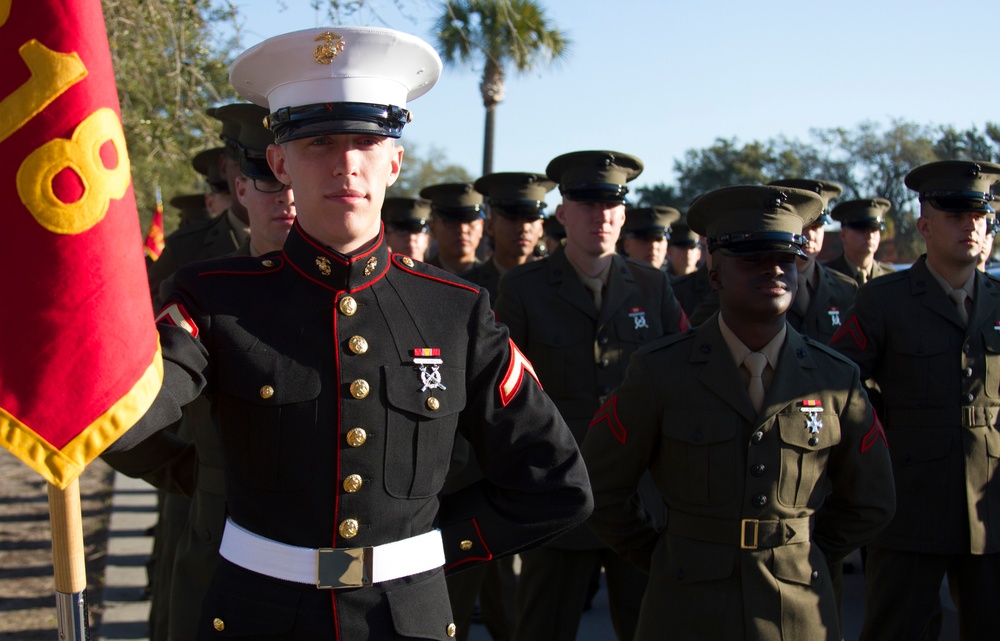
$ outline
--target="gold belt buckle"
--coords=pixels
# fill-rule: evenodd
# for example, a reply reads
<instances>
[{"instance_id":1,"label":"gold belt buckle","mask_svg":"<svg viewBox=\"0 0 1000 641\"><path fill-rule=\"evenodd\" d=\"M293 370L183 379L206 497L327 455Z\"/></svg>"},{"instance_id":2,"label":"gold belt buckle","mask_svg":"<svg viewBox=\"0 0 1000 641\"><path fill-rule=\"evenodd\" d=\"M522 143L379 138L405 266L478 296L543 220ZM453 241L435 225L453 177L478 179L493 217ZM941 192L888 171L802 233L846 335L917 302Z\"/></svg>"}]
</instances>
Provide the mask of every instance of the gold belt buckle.
<instances>
[{"instance_id":1,"label":"gold belt buckle","mask_svg":"<svg viewBox=\"0 0 1000 641\"><path fill-rule=\"evenodd\" d=\"M741 549L757 549L758 547L759 519L742 519L741 524L740 545ZM748 537L747 536L748 532L752 532L752 543L747 542Z\"/></svg>"},{"instance_id":2,"label":"gold belt buckle","mask_svg":"<svg viewBox=\"0 0 1000 641\"><path fill-rule=\"evenodd\" d=\"M321 589L336 589L361 587L371 585L373 560L372 547L357 547L355 548L322 548L317 550L317 577L316 588Z\"/></svg>"}]
</instances>

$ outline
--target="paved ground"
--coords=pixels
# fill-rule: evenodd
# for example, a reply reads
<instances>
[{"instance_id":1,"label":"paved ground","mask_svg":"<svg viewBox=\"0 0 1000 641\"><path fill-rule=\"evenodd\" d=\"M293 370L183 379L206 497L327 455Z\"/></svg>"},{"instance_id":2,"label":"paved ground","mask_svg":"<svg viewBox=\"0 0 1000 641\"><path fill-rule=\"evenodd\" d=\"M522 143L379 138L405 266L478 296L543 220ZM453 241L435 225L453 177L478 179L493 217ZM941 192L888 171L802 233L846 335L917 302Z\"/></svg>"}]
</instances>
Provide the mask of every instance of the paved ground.
<instances>
[{"instance_id":1,"label":"paved ground","mask_svg":"<svg viewBox=\"0 0 1000 641\"><path fill-rule=\"evenodd\" d=\"M145 532L155 521L156 493L146 483L115 474L110 516L102 601L94 605L100 614L92 628L93 640L140 640L148 638L147 622L149 602L143 599L143 589L146 583L145 563L152 547L152 541ZM614 635L609 616L606 593L602 587L591 610L584 614L577 641L614 641ZM845 640L852 641L858 637L863 608L862 579L858 572L845 574ZM941 641L957 641L957 624L953 605L943 588L945 607L945 623ZM471 641L489 641L490 637L483 627L476 625L470 634ZM39 623L37 633L49 629L55 632L54 617L46 616ZM5 567L18 551L1 549ZM856 555L850 559L855 568L861 567ZM43 597L30 601L36 607ZM27 638L14 633L10 638Z\"/></svg>"}]
</instances>

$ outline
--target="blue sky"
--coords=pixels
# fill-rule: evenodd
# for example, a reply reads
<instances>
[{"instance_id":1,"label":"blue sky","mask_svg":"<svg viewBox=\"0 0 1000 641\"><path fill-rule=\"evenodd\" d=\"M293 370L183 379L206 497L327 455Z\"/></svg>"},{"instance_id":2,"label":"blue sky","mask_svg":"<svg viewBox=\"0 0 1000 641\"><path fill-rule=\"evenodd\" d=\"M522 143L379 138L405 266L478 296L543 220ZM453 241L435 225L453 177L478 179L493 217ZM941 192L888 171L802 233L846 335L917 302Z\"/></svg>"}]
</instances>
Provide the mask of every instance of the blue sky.
<instances>
[{"instance_id":1,"label":"blue sky","mask_svg":"<svg viewBox=\"0 0 1000 641\"><path fill-rule=\"evenodd\" d=\"M636 155L644 161L645 171L632 185L674 183L673 163L689 149L708 147L718 136L746 142L780 136L807 140L809 128L854 127L867 119L887 125L894 118L925 124L983 128L986 122L1000 122L1000 87L995 61L998 39L986 3L966 1L888 0L795 1L673 0L539 0L551 20L573 40L569 56L552 67L524 76L508 75L506 98L497 109L494 171L543 171L553 156L582 149L611 149ZM411 142L419 153L437 147L449 161L463 166L476 178L481 170L484 112L478 90L481 69L446 68L435 89L410 104L415 119L404 131L403 144ZM276 34L328 24L305 0L268 0L234 0L243 15L242 43L246 48ZM439 11L431 0L370 0L375 10L346 22L390 27L415 34L433 44L432 24Z\"/></svg>"}]
</instances>

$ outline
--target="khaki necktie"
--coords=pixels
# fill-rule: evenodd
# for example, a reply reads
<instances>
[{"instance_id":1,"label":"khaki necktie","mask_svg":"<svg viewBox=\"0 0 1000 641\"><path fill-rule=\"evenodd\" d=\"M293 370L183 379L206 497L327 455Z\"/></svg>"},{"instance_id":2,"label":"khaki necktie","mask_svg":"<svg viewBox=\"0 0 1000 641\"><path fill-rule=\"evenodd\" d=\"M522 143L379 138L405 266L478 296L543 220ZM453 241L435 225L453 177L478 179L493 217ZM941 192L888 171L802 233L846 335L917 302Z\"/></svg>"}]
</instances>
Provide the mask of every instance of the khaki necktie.
<instances>
[{"instance_id":1,"label":"khaki necktie","mask_svg":"<svg viewBox=\"0 0 1000 641\"><path fill-rule=\"evenodd\" d=\"M808 282L805 273L799 273L797 278L798 282L798 290L792 304L793 310L800 316L804 317L808 310L811 299Z\"/></svg>"},{"instance_id":2,"label":"khaki necktie","mask_svg":"<svg viewBox=\"0 0 1000 641\"><path fill-rule=\"evenodd\" d=\"M966 290L962 289L955 289L950 292L949 296L953 301L960 316L964 324L967 325L969 320L968 310L966 306L966 302L968 294Z\"/></svg>"},{"instance_id":3,"label":"khaki necktie","mask_svg":"<svg viewBox=\"0 0 1000 641\"><path fill-rule=\"evenodd\" d=\"M750 379L748 383L748 393L755 409L758 413L762 409L765 394L765 390L762 375L768 363L767 358L763 353L757 352L749 352L745 357L742 364L750 374Z\"/></svg>"},{"instance_id":4,"label":"khaki necktie","mask_svg":"<svg viewBox=\"0 0 1000 641\"><path fill-rule=\"evenodd\" d=\"M866 270L859 269L856 274L855 279L859 287L863 285L867 282L868 278L868 274Z\"/></svg>"},{"instance_id":5,"label":"khaki necktie","mask_svg":"<svg viewBox=\"0 0 1000 641\"><path fill-rule=\"evenodd\" d=\"M594 278L586 278L584 284L591 294L597 310L600 311L603 302L602 297L603 283L600 279Z\"/></svg>"}]
</instances>

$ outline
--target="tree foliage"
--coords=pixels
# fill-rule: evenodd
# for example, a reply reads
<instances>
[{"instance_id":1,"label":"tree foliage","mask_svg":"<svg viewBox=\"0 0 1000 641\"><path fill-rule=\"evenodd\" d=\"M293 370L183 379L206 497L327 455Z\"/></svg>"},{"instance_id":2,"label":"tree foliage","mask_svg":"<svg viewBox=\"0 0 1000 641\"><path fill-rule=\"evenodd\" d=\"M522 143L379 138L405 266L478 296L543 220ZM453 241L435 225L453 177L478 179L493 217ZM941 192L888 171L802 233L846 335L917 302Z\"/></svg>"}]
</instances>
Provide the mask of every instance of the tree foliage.
<instances>
[{"instance_id":1,"label":"tree foliage","mask_svg":"<svg viewBox=\"0 0 1000 641\"><path fill-rule=\"evenodd\" d=\"M204 113L207 107L232 100L236 97L229 83L227 70L232 42L220 38L218 27L235 18L235 8L228 4L209 0L102 0L122 114L123 125L132 168L133 183L143 229L154 210L156 187L161 186L165 202L177 194L203 191L204 187L190 160L199 150L218 145L219 124ZM168 227L176 225L176 214L167 207Z\"/></svg>"},{"instance_id":2,"label":"tree foliage","mask_svg":"<svg viewBox=\"0 0 1000 641\"><path fill-rule=\"evenodd\" d=\"M419 155L415 145L411 143L404 143L404 158L400 175L396 182L387 191L387 196L417 198L422 188L431 185L449 182L471 182L472 178L464 168L458 165L449 163L441 150L435 147L430 147L425 155Z\"/></svg>"},{"instance_id":3,"label":"tree foliage","mask_svg":"<svg viewBox=\"0 0 1000 641\"><path fill-rule=\"evenodd\" d=\"M741 144L737 139L717 139L709 148L688 150L673 166L678 177L676 186L661 184L638 188L638 203L642 205L670 205L684 210L696 196L714 189L739 184L762 184L781 178L808 178L830 180L845 188L840 200L882 196L894 204L887 216L888 230L886 236L894 238L897 252L904 258L913 258L922 251L922 240L914 225L919 209L915 194L906 188L903 181L906 174L919 165L938 160L953 159L1000 161L1000 125L989 123L982 129L959 130L948 126L933 127L894 119L887 127L874 122L864 122L853 128L811 129L808 141L790 140L783 137Z\"/></svg>"},{"instance_id":4,"label":"tree foliage","mask_svg":"<svg viewBox=\"0 0 1000 641\"><path fill-rule=\"evenodd\" d=\"M433 29L436 36L438 50L444 63L450 65L482 65L481 94L486 111L483 174L491 173L495 109L505 96L505 68L512 67L519 73L529 72L566 55L570 44L567 35L555 28L535 0L446 0Z\"/></svg>"}]
</instances>

